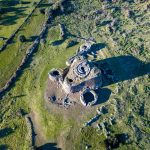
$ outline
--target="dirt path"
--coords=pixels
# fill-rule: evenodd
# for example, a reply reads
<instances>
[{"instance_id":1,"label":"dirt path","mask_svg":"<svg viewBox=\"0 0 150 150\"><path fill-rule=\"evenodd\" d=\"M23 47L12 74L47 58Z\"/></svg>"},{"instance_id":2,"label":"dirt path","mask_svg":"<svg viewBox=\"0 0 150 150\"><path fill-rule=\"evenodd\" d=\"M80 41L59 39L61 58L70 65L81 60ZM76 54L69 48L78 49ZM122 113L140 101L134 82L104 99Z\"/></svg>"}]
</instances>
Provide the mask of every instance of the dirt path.
<instances>
[{"instance_id":1,"label":"dirt path","mask_svg":"<svg viewBox=\"0 0 150 150\"><path fill-rule=\"evenodd\" d=\"M44 136L41 125L40 126L40 121L37 113L32 111L30 114L30 115L33 125L35 133L35 144L37 147L46 143L47 142Z\"/></svg>"}]
</instances>

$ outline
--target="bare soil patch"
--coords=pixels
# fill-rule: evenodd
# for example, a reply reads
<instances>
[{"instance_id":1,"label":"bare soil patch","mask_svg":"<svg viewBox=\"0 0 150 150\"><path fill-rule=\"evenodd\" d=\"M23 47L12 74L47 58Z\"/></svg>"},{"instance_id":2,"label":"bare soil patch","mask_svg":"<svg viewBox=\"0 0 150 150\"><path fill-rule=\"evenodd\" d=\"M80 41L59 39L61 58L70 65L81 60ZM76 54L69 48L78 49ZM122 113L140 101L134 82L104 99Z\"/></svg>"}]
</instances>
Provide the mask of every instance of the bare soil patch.
<instances>
[{"instance_id":1,"label":"bare soil patch","mask_svg":"<svg viewBox=\"0 0 150 150\"><path fill-rule=\"evenodd\" d=\"M43 133L45 132L42 132L42 128L40 124L40 119L39 121L38 113L32 111L30 114L30 118L31 117L34 129L36 135L35 136L35 144L37 147L46 143L47 141L45 138Z\"/></svg>"},{"instance_id":2,"label":"bare soil patch","mask_svg":"<svg viewBox=\"0 0 150 150\"><path fill-rule=\"evenodd\" d=\"M45 98L46 106L49 111L57 114L61 114L65 119L75 119L78 123L82 123L84 122L83 120L87 121L86 120L86 116L90 115L91 114L96 113L96 108L100 106L99 105L95 105L90 107L86 107L81 104L80 101L80 92L68 94L69 95L65 94L65 93L62 88L61 85L48 79L47 84L46 90L45 93ZM68 97L69 101L71 101L71 104L65 105L63 102L66 97ZM53 97L54 101L52 99Z\"/></svg>"}]
</instances>

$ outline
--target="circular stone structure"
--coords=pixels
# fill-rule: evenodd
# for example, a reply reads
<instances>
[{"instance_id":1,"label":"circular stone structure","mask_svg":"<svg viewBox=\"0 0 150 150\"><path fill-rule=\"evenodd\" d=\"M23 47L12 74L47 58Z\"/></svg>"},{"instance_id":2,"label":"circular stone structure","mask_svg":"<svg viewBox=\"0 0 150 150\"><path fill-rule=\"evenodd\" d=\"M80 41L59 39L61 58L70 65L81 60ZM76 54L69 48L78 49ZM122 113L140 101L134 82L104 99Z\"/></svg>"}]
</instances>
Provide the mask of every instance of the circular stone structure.
<instances>
[{"instance_id":1,"label":"circular stone structure","mask_svg":"<svg viewBox=\"0 0 150 150\"><path fill-rule=\"evenodd\" d=\"M88 89L87 89L84 91L83 92L80 96L80 100L83 105L86 106L91 106L95 104L97 102L98 98L97 93L96 95L95 91Z\"/></svg>"},{"instance_id":2,"label":"circular stone structure","mask_svg":"<svg viewBox=\"0 0 150 150\"><path fill-rule=\"evenodd\" d=\"M82 62L78 65L77 66L75 70L76 75L77 75L82 78L86 77L90 72L90 67L88 63L86 62Z\"/></svg>"},{"instance_id":3,"label":"circular stone structure","mask_svg":"<svg viewBox=\"0 0 150 150\"><path fill-rule=\"evenodd\" d=\"M91 43L88 42L80 46L79 51L79 53L83 53L88 52L91 48Z\"/></svg>"},{"instance_id":4,"label":"circular stone structure","mask_svg":"<svg viewBox=\"0 0 150 150\"><path fill-rule=\"evenodd\" d=\"M66 65L69 66L71 65L74 60L76 56L74 56L70 57L66 62Z\"/></svg>"},{"instance_id":5,"label":"circular stone structure","mask_svg":"<svg viewBox=\"0 0 150 150\"><path fill-rule=\"evenodd\" d=\"M49 75L49 79L53 81L58 81L59 77L60 79L61 73L60 71L56 69L52 69L48 74Z\"/></svg>"},{"instance_id":6,"label":"circular stone structure","mask_svg":"<svg viewBox=\"0 0 150 150\"><path fill-rule=\"evenodd\" d=\"M62 85L62 86L64 90L67 94L72 93L72 81L73 83L72 79L66 78L65 79Z\"/></svg>"}]
</instances>

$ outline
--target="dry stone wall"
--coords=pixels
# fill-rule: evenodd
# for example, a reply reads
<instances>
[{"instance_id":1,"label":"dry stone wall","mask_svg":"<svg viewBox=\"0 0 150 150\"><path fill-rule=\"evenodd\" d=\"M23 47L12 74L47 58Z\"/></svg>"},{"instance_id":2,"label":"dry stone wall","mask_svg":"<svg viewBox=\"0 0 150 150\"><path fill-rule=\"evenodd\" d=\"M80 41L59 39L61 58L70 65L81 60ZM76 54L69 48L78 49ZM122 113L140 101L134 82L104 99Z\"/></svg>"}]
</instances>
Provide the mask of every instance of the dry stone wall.
<instances>
[{"instance_id":1,"label":"dry stone wall","mask_svg":"<svg viewBox=\"0 0 150 150\"><path fill-rule=\"evenodd\" d=\"M27 50L26 54L22 60L21 64L19 66L16 71L15 73L14 71L14 73L2 89L0 89L0 95L2 95L2 93L6 91L16 79L18 76L24 65L25 65L29 58L35 50L40 42L40 38L41 40L45 34L48 27L47 26L47 20L46 22L43 26L42 30L41 30L40 34L33 43Z\"/></svg>"},{"instance_id":2,"label":"dry stone wall","mask_svg":"<svg viewBox=\"0 0 150 150\"><path fill-rule=\"evenodd\" d=\"M43 39L43 38L45 34L47 29L48 29L49 25L51 22L53 18L53 15L52 17L50 13L46 20L44 24L43 25L42 29L39 35L33 43L27 50L26 54L22 60L22 61L18 68L17 69L7 82L4 87L0 89L0 97L4 95L2 94L9 89L9 88L19 75L20 72L27 61L32 54L35 50L39 44L41 39ZM28 15L28 18L32 15L35 10L42 1L43 0L40 0L38 4L37 4L35 8L30 15L29 17ZM0 49L0 51L4 50L6 46L7 46L10 41L9 39L9 41L5 46L4 48ZM19 30L18 28L18 31L10 38L12 39ZM27 18L26 21L28 20Z\"/></svg>"},{"instance_id":3,"label":"dry stone wall","mask_svg":"<svg viewBox=\"0 0 150 150\"><path fill-rule=\"evenodd\" d=\"M18 28L6 41L0 49L0 52L4 50L6 50L4 49L8 46L6 45L9 45L15 36L24 25L26 22L27 24L28 19L31 17L35 10L39 5L42 1L43 0L40 0L35 7L27 17L24 21Z\"/></svg>"},{"instance_id":4,"label":"dry stone wall","mask_svg":"<svg viewBox=\"0 0 150 150\"><path fill-rule=\"evenodd\" d=\"M36 136L34 129L33 123L29 115L26 115L25 118L26 123L28 131L28 137L27 137L29 141L30 145L30 149L32 150L35 149L35 134Z\"/></svg>"}]
</instances>

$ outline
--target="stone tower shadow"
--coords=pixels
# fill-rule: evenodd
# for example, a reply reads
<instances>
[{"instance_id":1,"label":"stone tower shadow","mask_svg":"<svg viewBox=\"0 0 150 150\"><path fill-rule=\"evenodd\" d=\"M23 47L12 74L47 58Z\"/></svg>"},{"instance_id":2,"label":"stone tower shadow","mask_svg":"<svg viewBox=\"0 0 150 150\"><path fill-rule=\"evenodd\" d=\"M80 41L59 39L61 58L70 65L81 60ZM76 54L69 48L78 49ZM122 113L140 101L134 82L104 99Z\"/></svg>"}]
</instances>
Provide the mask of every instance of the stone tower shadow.
<instances>
[{"instance_id":1,"label":"stone tower shadow","mask_svg":"<svg viewBox=\"0 0 150 150\"><path fill-rule=\"evenodd\" d=\"M94 105L97 105L105 102L108 101L111 94L111 90L105 87L113 84L118 83L122 81L130 80L147 74L150 74L150 63L147 63L147 64L138 59L133 56L119 56L117 57L107 58L107 59L96 61L94 62L97 67L102 70L102 77L103 83L102 88L101 88L95 91L98 95L98 100L96 104ZM109 73L112 77L113 75L113 79L108 79L107 76Z\"/></svg>"},{"instance_id":2,"label":"stone tower shadow","mask_svg":"<svg viewBox=\"0 0 150 150\"><path fill-rule=\"evenodd\" d=\"M98 89L94 92L96 92L98 96L98 99L95 105L98 105L104 103L109 100L109 98L111 94L111 90L107 88L100 88L102 89Z\"/></svg>"},{"instance_id":3,"label":"stone tower shadow","mask_svg":"<svg viewBox=\"0 0 150 150\"><path fill-rule=\"evenodd\" d=\"M57 144L55 143L47 143L35 149L38 150L62 150L59 148L57 148Z\"/></svg>"},{"instance_id":4,"label":"stone tower shadow","mask_svg":"<svg viewBox=\"0 0 150 150\"><path fill-rule=\"evenodd\" d=\"M104 70L107 69L107 65L109 67L112 72L113 76L114 76L114 80L110 81L106 81L105 79L105 75L103 74L104 78L103 87L106 86L123 81L134 79L134 78L142 76L148 74L150 74L150 63L147 63L147 64L138 59L133 56L117 56L119 57L114 57L105 59L103 60L95 61L95 65L99 68L102 69L102 74L103 72L104 74Z\"/></svg>"},{"instance_id":5,"label":"stone tower shadow","mask_svg":"<svg viewBox=\"0 0 150 150\"><path fill-rule=\"evenodd\" d=\"M8 135L13 133L13 129L9 128L3 128L5 129L1 129L0 132L0 138L4 138L4 137L8 136Z\"/></svg>"}]
</instances>

